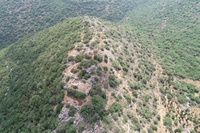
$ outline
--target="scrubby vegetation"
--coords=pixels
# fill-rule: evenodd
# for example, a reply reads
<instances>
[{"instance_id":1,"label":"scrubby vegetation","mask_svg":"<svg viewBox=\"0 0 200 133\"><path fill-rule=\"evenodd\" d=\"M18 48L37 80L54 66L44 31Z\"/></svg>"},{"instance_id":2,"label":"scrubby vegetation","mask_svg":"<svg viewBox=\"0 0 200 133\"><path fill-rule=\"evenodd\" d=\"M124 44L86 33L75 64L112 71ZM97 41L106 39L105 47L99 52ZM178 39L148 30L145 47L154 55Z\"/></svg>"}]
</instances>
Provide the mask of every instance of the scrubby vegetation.
<instances>
[{"instance_id":1,"label":"scrubby vegetation","mask_svg":"<svg viewBox=\"0 0 200 133\"><path fill-rule=\"evenodd\" d=\"M1 57L1 61L5 61L9 63L5 65L1 64L0 69L1 73L1 77L6 77L0 80L1 87L0 85L1 94L0 99L1 100L0 113L1 118L0 123L0 132L42 132L55 129L58 122L57 114L59 114L62 107L61 102L63 99L64 95L62 91L63 89L63 84L61 81L62 76L62 72L65 68L64 63L64 57L66 56L66 52L73 48L73 44L80 35L80 28L82 24L81 19L68 19L61 23L50 28L40 32L36 34L31 37L22 39L9 47ZM58 104L56 109L54 112L54 106ZM64 26L65 30L62 30ZM6 65L8 68L7 70Z\"/></svg>"},{"instance_id":2,"label":"scrubby vegetation","mask_svg":"<svg viewBox=\"0 0 200 133\"><path fill-rule=\"evenodd\" d=\"M86 98L86 94L82 92L77 91L73 89L68 88L67 91L68 95L69 95L78 99L82 99Z\"/></svg>"},{"instance_id":3,"label":"scrubby vegetation","mask_svg":"<svg viewBox=\"0 0 200 133\"><path fill-rule=\"evenodd\" d=\"M198 80L200 79L200 62L198 57L200 52L200 48L198 47L199 43L199 39L198 35L200 32L199 28L195 28L199 23L198 13L199 1L197 0L192 1L184 0L175 2L171 0L162 0L160 1L151 1L141 5L142 6L138 6L127 14L128 21L124 21L125 24L129 23L130 24L129 28L132 28L137 31L137 35L141 38L141 42L149 45L153 47L154 51L159 58L160 62L163 66L167 74L172 74L178 76L182 78L190 78Z\"/></svg>"},{"instance_id":4,"label":"scrubby vegetation","mask_svg":"<svg viewBox=\"0 0 200 133\"><path fill-rule=\"evenodd\" d=\"M81 108L81 113L86 120L91 123L93 123L97 121L98 120L102 119L106 114L105 108L106 102L106 100L101 97L97 95L94 95L91 100L92 101L88 103Z\"/></svg>"},{"instance_id":5,"label":"scrubby vegetation","mask_svg":"<svg viewBox=\"0 0 200 133\"><path fill-rule=\"evenodd\" d=\"M2 1L0 4L0 13L1 11L0 18L1 23L0 30L0 48L1 48L20 38L25 36L29 33L33 33L40 30L53 25L62 21L66 18L86 15L100 17L108 20L115 21L121 20L129 10L136 6L140 3L143 3L143 0L136 2L131 0L123 1L123 3L119 0L112 2L106 0L93 1L89 0L85 1L81 1L65 0L66 1L58 0L54 0L46 1L48 0L38 1L18 1L12 0L10 1ZM109 5L109 9L105 8ZM87 42L87 39L84 41Z\"/></svg>"},{"instance_id":6,"label":"scrubby vegetation","mask_svg":"<svg viewBox=\"0 0 200 133\"><path fill-rule=\"evenodd\" d=\"M113 114L115 113L119 115L120 116L122 114L123 110L122 106L121 105L121 104L115 102L115 103L112 104L109 109L110 113Z\"/></svg>"},{"instance_id":7,"label":"scrubby vegetation","mask_svg":"<svg viewBox=\"0 0 200 133\"><path fill-rule=\"evenodd\" d=\"M1 19L3 19L0 32L5 34L0 35L0 42L2 47L20 38L28 33L33 33L44 28L45 30L41 31L36 34L23 38L0 51L0 132L56 132L61 133L65 132L69 133L82 132L151 132L182 132L186 131L199 132L199 109L200 105L199 70L199 55L198 41L197 37L199 30L195 27L198 22L198 17L197 8L199 4L198 0L188 1L184 0L180 1L164 0L159 1L145 0L132 1L132 0L123 1L119 0L109 1L103 0L93 1L89 0L77 1L63 1L58 0L54 1L49 1L33 2L27 1L21 5L21 2L5 1L0 3L4 9L3 3L9 6L8 11L12 8L17 10L12 12L6 17L7 12L3 11L0 13ZM87 16L76 18L70 18L50 28L46 29L45 28L58 22L67 17L72 17L85 14L95 16L109 20L120 22L114 24L110 22L96 18ZM15 19L13 15L17 15L19 19ZM41 12L37 15L36 9ZM11 25L16 24L15 28ZM22 11L24 13L19 16ZM13 31L12 35L9 31ZM50 10L53 9L54 13Z\"/></svg>"}]
</instances>

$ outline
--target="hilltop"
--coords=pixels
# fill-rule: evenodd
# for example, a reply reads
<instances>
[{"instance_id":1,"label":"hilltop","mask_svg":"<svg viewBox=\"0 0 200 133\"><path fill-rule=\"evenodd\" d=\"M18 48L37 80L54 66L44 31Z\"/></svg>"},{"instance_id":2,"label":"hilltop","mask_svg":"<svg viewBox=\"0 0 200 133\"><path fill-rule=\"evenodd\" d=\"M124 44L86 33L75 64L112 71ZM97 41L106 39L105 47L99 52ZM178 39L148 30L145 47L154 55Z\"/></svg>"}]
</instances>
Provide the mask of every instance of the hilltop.
<instances>
[{"instance_id":1,"label":"hilltop","mask_svg":"<svg viewBox=\"0 0 200 133\"><path fill-rule=\"evenodd\" d=\"M156 59L148 45L143 44L139 37L132 31L127 30L126 28L103 20L91 17L79 17L77 18L69 18L54 26L39 32L31 36L23 38L0 51L0 61L3 62L0 66L0 76L1 92L0 98L1 102L0 111L0 131L3 132L62 132L137 132L180 132L189 130L194 132L198 130L200 116L199 112L200 96L199 87L185 82L181 79L172 75L167 75L162 67Z\"/></svg>"}]
</instances>

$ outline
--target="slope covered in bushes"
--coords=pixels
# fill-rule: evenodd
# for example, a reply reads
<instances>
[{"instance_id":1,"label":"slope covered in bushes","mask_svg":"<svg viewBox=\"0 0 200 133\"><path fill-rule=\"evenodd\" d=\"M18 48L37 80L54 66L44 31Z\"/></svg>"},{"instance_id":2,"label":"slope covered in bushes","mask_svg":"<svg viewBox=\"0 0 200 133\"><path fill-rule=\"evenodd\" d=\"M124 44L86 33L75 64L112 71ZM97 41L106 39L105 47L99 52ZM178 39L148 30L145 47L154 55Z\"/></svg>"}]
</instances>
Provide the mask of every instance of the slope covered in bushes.
<instances>
[{"instance_id":1,"label":"slope covered in bushes","mask_svg":"<svg viewBox=\"0 0 200 133\"><path fill-rule=\"evenodd\" d=\"M182 78L190 78L196 80L200 80L200 57L199 59L200 47L199 48L200 41L199 36L200 32L200 28L196 28L200 26L199 11L200 2L197 0L188 1L188 0L175 1L171 0L167 0L156 1L152 0L135 8L127 14L124 20L125 25L129 24L129 29L131 28L135 30L137 34L143 43L148 44L156 54L154 55L158 56L160 62L165 69L166 73L178 76Z\"/></svg>"},{"instance_id":2,"label":"slope covered in bushes","mask_svg":"<svg viewBox=\"0 0 200 133\"><path fill-rule=\"evenodd\" d=\"M90 0L38 0L34 1L26 0L2 0L0 3L0 48L4 47L17 40L23 37L28 35L26 34L34 33L38 31L46 28L62 21L67 18L71 17L82 16L86 15L99 17L102 18L113 21L116 21L120 20L125 16L126 12L133 8L139 4L144 2L148 0L137 1L129 0L116 0L112 1L108 0L94 0L96 1Z\"/></svg>"},{"instance_id":3,"label":"slope covered in bushes","mask_svg":"<svg viewBox=\"0 0 200 133\"><path fill-rule=\"evenodd\" d=\"M62 74L63 69L64 71L66 61L64 59L67 55L67 51L73 48L75 43L80 41L80 36L82 25L82 21L79 17L75 19L69 19L59 24L38 33L30 37L24 38L13 44L2 52L2 50L0 60L3 62L0 67L1 73L0 87L1 93L0 100L1 98L0 114L1 118L0 123L1 123L0 132L10 132L14 131L19 132L25 131L26 132L39 132L51 130L55 129L57 125L58 121L57 115L55 109L60 104L63 99L64 95L62 91L63 87L63 83L61 82Z\"/></svg>"}]
</instances>

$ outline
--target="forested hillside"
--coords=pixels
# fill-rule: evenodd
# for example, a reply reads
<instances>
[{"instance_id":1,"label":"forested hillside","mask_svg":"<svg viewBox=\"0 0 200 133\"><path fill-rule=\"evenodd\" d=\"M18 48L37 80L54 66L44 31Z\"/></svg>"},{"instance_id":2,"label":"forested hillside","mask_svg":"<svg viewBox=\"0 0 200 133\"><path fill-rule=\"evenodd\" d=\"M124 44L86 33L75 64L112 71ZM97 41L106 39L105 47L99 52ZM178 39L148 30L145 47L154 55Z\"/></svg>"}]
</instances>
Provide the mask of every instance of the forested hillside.
<instances>
[{"instance_id":1,"label":"forested hillside","mask_svg":"<svg viewBox=\"0 0 200 133\"><path fill-rule=\"evenodd\" d=\"M199 133L200 129L200 22L200 4L199 0L95 0L38 0L34 1L28 0L0 0L0 132L5 133L82 133L134 133L138 132L147 133L180 133L184 132Z\"/></svg>"},{"instance_id":2,"label":"forested hillside","mask_svg":"<svg viewBox=\"0 0 200 133\"><path fill-rule=\"evenodd\" d=\"M64 20L66 18L86 15L100 17L112 21L119 21L125 16L126 12L138 5L138 4L143 3L148 0L133 1L131 0L114 0L116 1L108 0L95 0L97 1L89 0L34 0L36 1L28 0L1 0L0 3L0 48L6 46L22 37L26 36L27 34L35 32L53 25Z\"/></svg>"},{"instance_id":3,"label":"forested hillside","mask_svg":"<svg viewBox=\"0 0 200 133\"><path fill-rule=\"evenodd\" d=\"M200 0L190 0L192 1L184 0L179 0L175 1L171 0L164 0L156 1L152 0L140 6L138 6L128 13L124 20L124 24L127 25L129 22L129 29L132 28L135 30L138 35L143 43L150 45L158 58L165 69L165 72L169 74L176 75L182 78L189 78L193 79L200 80L200 40L199 36L200 32L200 11L199 13L200 7Z\"/></svg>"},{"instance_id":4,"label":"forested hillside","mask_svg":"<svg viewBox=\"0 0 200 133\"><path fill-rule=\"evenodd\" d=\"M62 76L62 72L65 67L65 57L67 56L67 52L74 47L73 44L80 41L80 36L82 25L82 20L77 18L78 19L70 19L65 21L61 23L27 38L25 38L13 44L9 47L3 51L1 51L0 58L1 62L0 69L0 76L1 74L0 82L1 86L0 87L1 93L0 97L1 101L0 112L0 126L0 132L20 132L24 131L29 132L40 132L49 129L55 129L58 122L57 118L57 114L59 111L57 108L53 109L55 105L60 103L63 99L64 95L63 91L63 85L61 81Z\"/></svg>"}]
</instances>

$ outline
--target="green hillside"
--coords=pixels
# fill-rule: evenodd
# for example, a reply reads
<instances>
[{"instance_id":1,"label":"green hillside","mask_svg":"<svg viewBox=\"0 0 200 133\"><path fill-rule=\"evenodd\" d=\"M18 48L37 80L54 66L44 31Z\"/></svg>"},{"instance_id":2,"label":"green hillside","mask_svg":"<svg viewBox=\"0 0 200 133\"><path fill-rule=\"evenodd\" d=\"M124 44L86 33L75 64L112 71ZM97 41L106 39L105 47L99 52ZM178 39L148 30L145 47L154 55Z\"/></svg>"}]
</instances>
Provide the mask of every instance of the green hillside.
<instances>
[{"instance_id":1,"label":"green hillside","mask_svg":"<svg viewBox=\"0 0 200 133\"><path fill-rule=\"evenodd\" d=\"M58 122L56 117L58 112L53 110L53 107L58 104L63 100L63 92L62 94L63 84L61 83L62 73L65 66L64 62L67 62L64 60L67 55L67 51L73 48L73 44L80 41L80 34L82 26L82 20L78 18L74 19L68 19L61 23L50 28L40 32L30 37L22 39L8 47L5 51L1 51L0 57L1 63L0 68L1 76L0 80L1 88L0 86L1 93L0 100L1 98L0 110L0 114L1 118L0 123L0 132L14 132L12 131L20 132L24 131L29 132L37 132L46 131L49 129L54 129Z\"/></svg>"},{"instance_id":2,"label":"green hillside","mask_svg":"<svg viewBox=\"0 0 200 133\"><path fill-rule=\"evenodd\" d=\"M139 4L144 2L148 0L137 1L129 0L115 0L114 2L110 0L75 0L77 1L71 0L38 0L34 1L18 0L1 0L0 3L0 48L4 47L17 40L20 38L25 36L30 33L35 33L35 32L46 28L60 22L69 17L73 17L86 15L99 17L102 18L113 21L119 21L124 17L127 12Z\"/></svg>"},{"instance_id":3,"label":"green hillside","mask_svg":"<svg viewBox=\"0 0 200 133\"><path fill-rule=\"evenodd\" d=\"M8 47L1 50L0 59L1 61L0 72L1 77L0 82L1 86L0 103L0 132L51 132L55 130L58 132L71 132L87 130L91 130L95 123L104 120L112 121L114 119L108 114L112 114L120 108L120 115L123 111L122 106L127 106L127 102L131 102L130 95L128 90L121 92L120 89L127 87L128 83L133 88L144 88L151 75L154 68L149 59L150 53L146 47L141 46L132 39L132 33L110 23L91 18L83 17L85 18L78 18L68 19L54 26L31 36L19 40ZM109 105L106 104L115 92L120 92L122 96L127 98L122 103ZM69 110L66 116L63 118L62 114L64 110ZM73 83L74 79L80 84L79 86ZM109 130L116 130L115 124ZM70 119L67 122L62 120L68 118ZM72 124L76 121L78 125ZM89 86L86 88L81 88L84 86Z\"/></svg>"},{"instance_id":4,"label":"green hillside","mask_svg":"<svg viewBox=\"0 0 200 133\"><path fill-rule=\"evenodd\" d=\"M199 133L200 129L200 22L200 4L199 0L111 0L38 0L34 1L26 0L2 0L0 3L0 132L5 133L107 133L134 133L138 132L147 133L180 133L184 132Z\"/></svg>"},{"instance_id":5,"label":"green hillside","mask_svg":"<svg viewBox=\"0 0 200 133\"><path fill-rule=\"evenodd\" d=\"M199 93L199 88L191 84L178 80L174 77L166 74L153 55L148 45L143 45L136 35L133 39L134 34L123 27L91 17L80 17L67 19L56 25L31 36L19 40L1 51L0 56L1 63L0 70L1 79L0 110L0 132L51 132L55 131L59 133L92 132L125 132L130 129L133 132L149 132L182 131L187 129L181 126L184 125L193 132L199 130L199 116L198 112L200 100Z\"/></svg>"},{"instance_id":6,"label":"green hillside","mask_svg":"<svg viewBox=\"0 0 200 133\"><path fill-rule=\"evenodd\" d=\"M200 32L200 21L199 17L200 15L199 11L200 3L198 0L194 0L190 1L186 0L178 1L167 0L155 1L153 0L149 2L137 7L128 13L123 22L125 25L129 24L129 28L131 28L136 31L135 33L139 35L142 42L149 45L156 54L156 55L165 69L166 73L178 76L182 78L189 78L199 80L200 78L200 54L199 56L200 50L200 40L199 36Z\"/></svg>"}]
</instances>

